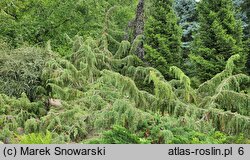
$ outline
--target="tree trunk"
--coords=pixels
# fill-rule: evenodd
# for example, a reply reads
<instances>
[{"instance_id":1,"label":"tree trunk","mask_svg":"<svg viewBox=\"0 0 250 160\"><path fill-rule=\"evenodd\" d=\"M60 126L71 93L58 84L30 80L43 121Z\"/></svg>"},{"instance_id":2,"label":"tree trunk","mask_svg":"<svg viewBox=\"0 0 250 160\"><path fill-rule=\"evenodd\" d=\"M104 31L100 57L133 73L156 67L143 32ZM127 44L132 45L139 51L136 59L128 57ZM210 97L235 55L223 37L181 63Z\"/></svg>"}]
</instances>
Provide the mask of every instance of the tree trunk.
<instances>
[{"instance_id":1,"label":"tree trunk","mask_svg":"<svg viewBox=\"0 0 250 160\"><path fill-rule=\"evenodd\" d=\"M143 35L144 31L144 3L145 5L144 0L139 0L139 2L137 6L136 17L134 24L134 39L139 35ZM145 52L144 54L143 42L141 42L138 46L136 51L136 55L137 54L139 58L143 59Z\"/></svg>"}]
</instances>

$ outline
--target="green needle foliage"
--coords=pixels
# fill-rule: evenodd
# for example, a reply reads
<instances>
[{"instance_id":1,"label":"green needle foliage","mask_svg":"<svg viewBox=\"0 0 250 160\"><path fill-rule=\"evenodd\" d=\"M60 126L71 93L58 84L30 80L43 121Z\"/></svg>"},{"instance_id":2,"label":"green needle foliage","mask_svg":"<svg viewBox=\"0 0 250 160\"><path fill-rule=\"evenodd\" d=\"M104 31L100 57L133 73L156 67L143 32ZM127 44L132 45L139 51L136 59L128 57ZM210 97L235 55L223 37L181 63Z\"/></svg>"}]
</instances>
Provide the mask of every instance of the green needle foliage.
<instances>
[{"instance_id":1,"label":"green needle foliage","mask_svg":"<svg viewBox=\"0 0 250 160\"><path fill-rule=\"evenodd\" d=\"M211 78L216 74L222 71L227 61L232 55L236 54L240 54L241 58L237 70L239 71L243 69L245 65L246 61L246 54L243 50L242 39L243 33L240 21L235 19L235 12L233 6L232 0L203 0L198 3L199 21L200 25L199 30L195 38L192 46L190 58L193 64L192 73L197 75L196 76L203 82Z\"/></svg>"},{"instance_id":2,"label":"green needle foliage","mask_svg":"<svg viewBox=\"0 0 250 160\"><path fill-rule=\"evenodd\" d=\"M122 40L119 27L126 17L120 21L113 21L118 17L110 15L122 12L120 16L124 15L128 8L119 6L111 7L110 4L123 3L120 1L111 1L105 2L78 1L81 3L87 3L91 6L104 6L105 11L100 12L101 24L101 29L88 36L73 35L60 32L67 40L63 53L58 53L53 48L55 38L47 42L46 47L38 47L26 45L15 48L10 47L1 40L0 45L0 143L48 144L53 143L110 143L119 144L144 143L148 144L181 143L219 143L250 143L250 76L239 72L242 65L238 63L245 58L241 53L237 54L231 51L240 48L240 40L232 46L218 40L218 56L223 55L227 57L221 61L216 61L215 65L203 57L203 53L189 55L193 60L209 66L214 72L207 72L212 78L205 77L202 73L197 71L201 67L196 67L197 74L204 82L197 87L193 87L193 79L181 69L179 55L180 51L179 34L180 29L177 25L177 19L172 9L172 1L154 1L160 6L155 6L158 14L153 14L149 21L151 25L162 24L160 28L155 26L147 31L157 31L145 38L157 37L145 45L145 49L151 49L150 55L157 58L156 65L152 65L154 58L144 59L142 60L135 55L136 49L144 39L144 35L137 36L133 43L127 40ZM217 7L218 12L211 12L212 15L216 13L227 13L226 9L222 7L223 12ZM226 19L217 29L224 25L230 28ZM79 10L93 15L92 10ZM222 30L218 36L222 36L222 40L226 30ZM213 4L201 1L205 7ZM222 0L216 1L217 5L221 4ZM230 32L237 34L232 27ZM215 54L208 54L207 56L215 57ZM226 0L223 6L229 4ZM152 44L162 44L156 47ZM216 68L219 63L221 67ZM208 32L208 36L213 27ZM228 33L229 37L233 35Z\"/></svg>"},{"instance_id":3,"label":"green needle foliage","mask_svg":"<svg viewBox=\"0 0 250 160\"><path fill-rule=\"evenodd\" d=\"M161 0L154 0L153 3L153 8L152 15L148 19L145 28L145 33L146 43L145 47L146 51L146 59L151 65L163 73L161 74L167 75L170 66L174 65L179 67L182 60L181 45L182 31L180 27L177 22L178 20L173 8L173 0L167 0L169 1Z\"/></svg>"},{"instance_id":4,"label":"green needle foliage","mask_svg":"<svg viewBox=\"0 0 250 160\"><path fill-rule=\"evenodd\" d=\"M151 133L145 129L150 127L153 123L158 123L154 117L154 113L161 113L161 117L171 117L182 125L188 126L189 129L193 129L198 132L203 132L208 130L206 126L225 133L235 135L242 133L249 135L250 130L249 119L250 107L249 109L250 96L244 92L249 86L249 76L242 74L233 74L236 67L235 62L240 58L238 54L230 57L224 70L208 81L204 83L197 89L192 88L190 78L186 75L177 67L170 67L170 71L176 79L169 81L165 80L164 76L157 70L149 67L137 66L141 62L135 57L128 53L132 46L127 42L121 42L117 48L116 53L108 54L102 50L102 45L98 45L98 40L90 39L84 40L80 37L75 37L72 41L73 48L72 53L67 59L52 51L49 44L43 51L49 57L42 71L41 78L43 83L43 88L44 92L38 92L42 99L37 97L36 102L31 102L24 93L20 99L11 98L5 95L1 95L0 101L2 118L0 119L2 133L0 137L2 141L7 142L14 141L15 134L22 134L43 133L47 130L51 132L53 142L62 143L78 142L98 136L100 136L103 131L111 129L113 125L119 125L145 139L135 143L173 143L177 142L173 137L173 133L168 130L157 129ZM54 106L51 104L46 104L46 97L56 98L63 103L59 106ZM154 91L150 92L143 90L143 86L147 86L150 83ZM105 141L105 143L125 143L125 140L110 140ZM140 89L136 86L135 79L143 80ZM108 135L117 134L115 130L111 130ZM162 120L163 126L169 120ZM131 143L135 141L126 140ZM116 57L121 54L120 58ZM145 132L142 136L139 135Z\"/></svg>"}]
</instances>

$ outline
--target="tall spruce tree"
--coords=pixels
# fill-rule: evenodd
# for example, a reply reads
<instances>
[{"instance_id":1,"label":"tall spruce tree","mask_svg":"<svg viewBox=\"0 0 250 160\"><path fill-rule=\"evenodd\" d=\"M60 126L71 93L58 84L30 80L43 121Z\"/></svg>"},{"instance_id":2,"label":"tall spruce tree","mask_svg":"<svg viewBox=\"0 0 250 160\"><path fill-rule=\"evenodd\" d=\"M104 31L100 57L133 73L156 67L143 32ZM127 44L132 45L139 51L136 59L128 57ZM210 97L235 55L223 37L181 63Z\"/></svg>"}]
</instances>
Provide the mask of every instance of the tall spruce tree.
<instances>
[{"instance_id":1,"label":"tall spruce tree","mask_svg":"<svg viewBox=\"0 0 250 160\"><path fill-rule=\"evenodd\" d=\"M244 38L245 50L248 56L247 57L246 69L248 74L250 74L250 6L249 8L250 4L250 0L244 0L244 2L242 4L242 9L243 15L244 13L246 18L245 20L246 24L244 28Z\"/></svg>"},{"instance_id":2,"label":"tall spruce tree","mask_svg":"<svg viewBox=\"0 0 250 160\"><path fill-rule=\"evenodd\" d=\"M248 35L248 38L250 38L250 10L249 6L250 4L250 0L245 0L243 7L245 10L247 18L247 22L248 26L247 25L248 31L248 33L247 31Z\"/></svg>"},{"instance_id":3,"label":"tall spruce tree","mask_svg":"<svg viewBox=\"0 0 250 160\"><path fill-rule=\"evenodd\" d=\"M166 77L170 66L174 65L176 66L180 66L181 60L181 46L182 30L178 23L178 19L174 11L173 6L173 0L154 0L153 7L152 15L148 19L146 23L145 30L146 45L145 43L146 58L147 62L151 65L156 68L161 71Z\"/></svg>"},{"instance_id":4,"label":"tall spruce tree","mask_svg":"<svg viewBox=\"0 0 250 160\"><path fill-rule=\"evenodd\" d=\"M236 54L240 54L242 58L241 58L238 69L239 71L243 68L246 61L245 55L243 51L242 44L243 31L242 30L242 24L240 20L236 20L232 0L201 0L198 5L199 18L200 27L192 46L192 53L190 56L191 60L194 64L192 70L194 74L198 76L201 81L204 81L211 78L217 73L221 72L226 63L230 56Z\"/></svg>"},{"instance_id":5,"label":"tall spruce tree","mask_svg":"<svg viewBox=\"0 0 250 160\"><path fill-rule=\"evenodd\" d=\"M198 26L197 19L197 12L196 7L197 3L196 0L175 0L174 5L174 7L178 17L180 18L179 23L183 30L182 41L183 42L182 45L185 51L184 54L186 55L190 46L190 44L193 40L193 33L197 31Z\"/></svg>"},{"instance_id":6,"label":"tall spruce tree","mask_svg":"<svg viewBox=\"0 0 250 160\"><path fill-rule=\"evenodd\" d=\"M250 9L249 4L250 6L250 0L233 0L234 2L235 7L238 9L238 15L240 16L238 16L243 22L243 27L244 39L250 38Z\"/></svg>"}]
</instances>

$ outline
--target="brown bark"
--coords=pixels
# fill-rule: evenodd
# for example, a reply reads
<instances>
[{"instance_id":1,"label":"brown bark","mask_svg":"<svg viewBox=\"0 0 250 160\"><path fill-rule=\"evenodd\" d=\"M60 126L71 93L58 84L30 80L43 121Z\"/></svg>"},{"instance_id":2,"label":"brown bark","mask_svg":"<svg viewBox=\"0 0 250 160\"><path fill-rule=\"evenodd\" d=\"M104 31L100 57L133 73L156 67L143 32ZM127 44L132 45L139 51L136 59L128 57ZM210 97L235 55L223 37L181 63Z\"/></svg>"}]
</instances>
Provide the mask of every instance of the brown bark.
<instances>
[{"instance_id":1,"label":"brown bark","mask_svg":"<svg viewBox=\"0 0 250 160\"><path fill-rule=\"evenodd\" d=\"M143 35L144 31L144 7L145 1L143 0L139 0L139 2L137 6L136 17L134 24L134 39L139 35ZM144 53L145 55L144 51L143 42L139 44L137 48L136 53L137 54L139 58L143 59L144 57Z\"/></svg>"}]
</instances>

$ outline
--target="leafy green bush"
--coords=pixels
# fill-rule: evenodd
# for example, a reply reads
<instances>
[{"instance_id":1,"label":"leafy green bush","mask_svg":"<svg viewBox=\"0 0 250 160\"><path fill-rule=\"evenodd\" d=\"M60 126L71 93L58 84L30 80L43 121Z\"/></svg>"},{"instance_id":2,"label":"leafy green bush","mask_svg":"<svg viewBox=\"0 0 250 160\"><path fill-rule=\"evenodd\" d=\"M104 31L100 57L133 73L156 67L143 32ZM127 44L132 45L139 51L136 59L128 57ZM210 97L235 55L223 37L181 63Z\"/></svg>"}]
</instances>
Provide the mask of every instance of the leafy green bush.
<instances>
[{"instance_id":1,"label":"leafy green bush","mask_svg":"<svg viewBox=\"0 0 250 160\"><path fill-rule=\"evenodd\" d=\"M19 137L20 141L19 143L22 144L51 144L52 142L52 136L51 132L47 131L46 134L40 133L33 133L25 135L23 135Z\"/></svg>"},{"instance_id":2,"label":"leafy green bush","mask_svg":"<svg viewBox=\"0 0 250 160\"><path fill-rule=\"evenodd\" d=\"M33 101L37 98L37 92L39 88L42 84L41 77L42 70L46 61L45 57L45 53L42 49L35 47L24 47L12 50L8 46L4 45L6 46L0 48L0 92L10 96L20 97L22 93L26 93L30 100Z\"/></svg>"}]
</instances>

